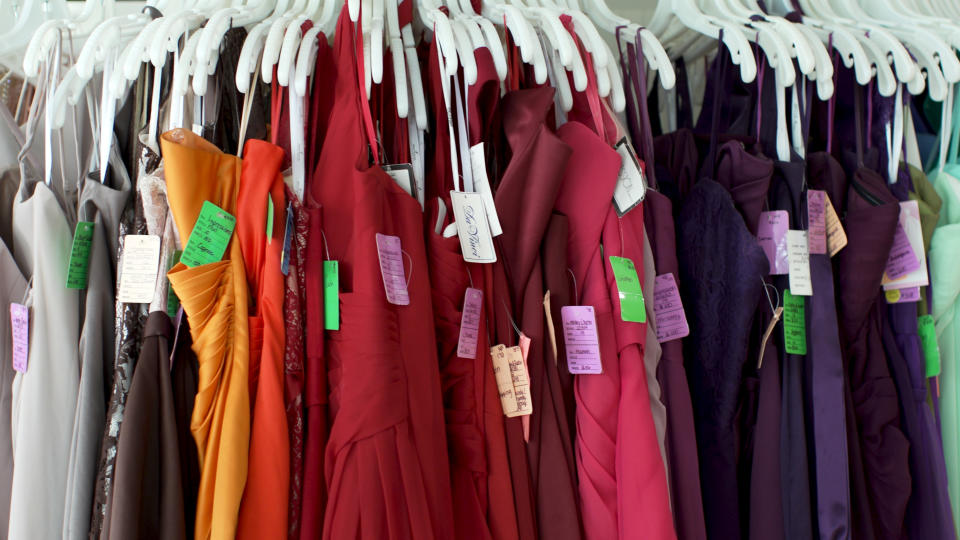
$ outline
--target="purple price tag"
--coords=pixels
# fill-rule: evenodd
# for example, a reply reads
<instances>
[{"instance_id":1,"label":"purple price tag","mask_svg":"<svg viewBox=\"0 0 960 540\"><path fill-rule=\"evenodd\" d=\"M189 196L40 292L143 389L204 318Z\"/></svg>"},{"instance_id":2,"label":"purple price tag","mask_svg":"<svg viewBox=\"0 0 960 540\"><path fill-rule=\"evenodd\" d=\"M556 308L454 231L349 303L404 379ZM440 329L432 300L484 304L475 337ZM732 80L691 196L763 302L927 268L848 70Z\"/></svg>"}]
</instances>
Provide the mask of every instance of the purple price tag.
<instances>
[{"instance_id":1,"label":"purple price tag","mask_svg":"<svg viewBox=\"0 0 960 540\"><path fill-rule=\"evenodd\" d=\"M29 346L29 311L27 307L21 304L15 303L11 303L10 308L12 332L13 351L12 362L13 367L17 372L25 373L27 369Z\"/></svg>"},{"instance_id":2,"label":"purple price tag","mask_svg":"<svg viewBox=\"0 0 960 540\"><path fill-rule=\"evenodd\" d=\"M789 227L789 213L784 210L761 212L757 235L758 240L768 259L770 267L770 273L776 275L789 274L787 239L786 234Z\"/></svg>"},{"instance_id":3,"label":"purple price tag","mask_svg":"<svg viewBox=\"0 0 960 540\"><path fill-rule=\"evenodd\" d=\"M602 368L595 315L593 306L566 306L561 308L561 313L564 330L566 353L569 372L573 374L602 374Z\"/></svg>"},{"instance_id":4,"label":"purple price tag","mask_svg":"<svg viewBox=\"0 0 960 540\"><path fill-rule=\"evenodd\" d=\"M400 237L376 233L376 239L381 273L388 302L397 305L409 305L410 302L405 274Z\"/></svg>"},{"instance_id":5,"label":"purple price tag","mask_svg":"<svg viewBox=\"0 0 960 540\"><path fill-rule=\"evenodd\" d=\"M808 233L809 251L812 254L827 254L826 229L826 214L825 210L826 192L818 190L807 190Z\"/></svg>"},{"instance_id":6,"label":"purple price tag","mask_svg":"<svg viewBox=\"0 0 960 540\"><path fill-rule=\"evenodd\" d=\"M466 290L460 328L457 356L462 358L475 359L477 350L483 294L481 290L473 288L467 288Z\"/></svg>"},{"instance_id":7,"label":"purple price tag","mask_svg":"<svg viewBox=\"0 0 960 540\"><path fill-rule=\"evenodd\" d=\"M668 273L655 277L654 304L654 309L658 342L662 343L688 336L690 332L676 281L672 273Z\"/></svg>"},{"instance_id":8,"label":"purple price tag","mask_svg":"<svg viewBox=\"0 0 960 540\"><path fill-rule=\"evenodd\" d=\"M895 280L900 278L919 268L920 262L913 250L905 230L902 224L898 223L886 265L886 274L890 279Z\"/></svg>"}]
</instances>

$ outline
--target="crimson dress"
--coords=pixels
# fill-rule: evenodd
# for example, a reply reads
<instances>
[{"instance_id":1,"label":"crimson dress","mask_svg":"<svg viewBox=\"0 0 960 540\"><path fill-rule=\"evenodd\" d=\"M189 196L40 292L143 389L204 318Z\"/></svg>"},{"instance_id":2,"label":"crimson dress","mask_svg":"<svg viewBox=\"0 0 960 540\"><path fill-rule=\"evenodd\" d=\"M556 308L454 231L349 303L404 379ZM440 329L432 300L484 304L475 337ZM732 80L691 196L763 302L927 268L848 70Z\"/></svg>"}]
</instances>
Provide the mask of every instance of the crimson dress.
<instances>
[{"instance_id":1,"label":"crimson dress","mask_svg":"<svg viewBox=\"0 0 960 540\"><path fill-rule=\"evenodd\" d=\"M329 494L323 527L323 538L453 538L451 490L427 265L419 204L377 166L370 166L362 110L367 104L357 83L359 30L354 28L344 7L338 23L334 53L337 64L336 98L328 130L338 135L323 145L318 166L320 177L312 189L318 203L324 206L324 231L331 257L340 262L340 330L328 332L328 368L332 425L325 455L325 473ZM404 254L404 270L408 277L409 305L394 305L387 302L380 270L376 238L377 233L399 237Z\"/></svg>"}]
</instances>

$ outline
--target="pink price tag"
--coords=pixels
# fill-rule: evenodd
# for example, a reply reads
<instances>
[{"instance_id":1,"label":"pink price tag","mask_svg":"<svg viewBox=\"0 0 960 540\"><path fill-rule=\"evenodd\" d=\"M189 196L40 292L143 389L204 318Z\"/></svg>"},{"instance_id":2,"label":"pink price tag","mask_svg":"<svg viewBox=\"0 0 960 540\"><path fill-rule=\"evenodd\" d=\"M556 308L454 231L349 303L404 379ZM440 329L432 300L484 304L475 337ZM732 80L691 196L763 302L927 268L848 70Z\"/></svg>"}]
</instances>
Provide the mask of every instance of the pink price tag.
<instances>
[{"instance_id":1,"label":"pink price tag","mask_svg":"<svg viewBox=\"0 0 960 540\"><path fill-rule=\"evenodd\" d=\"M473 288L467 288L466 291L462 313L458 345L457 356L462 358L475 359L478 345L479 329L482 307L483 294L481 290Z\"/></svg>"},{"instance_id":2,"label":"pink price tag","mask_svg":"<svg viewBox=\"0 0 960 540\"><path fill-rule=\"evenodd\" d=\"M776 275L789 274L788 251L786 234L789 227L789 213L783 209L778 211L761 212L757 235L758 240L768 259L770 267L770 273Z\"/></svg>"},{"instance_id":3,"label":"pink price tag","mask_svg":"<svg viewBox=\"0 0 960 540\"><path fill-rule=\"evenodd\" d=\"M902 225L898 223L886 265L886 274L890 279L895 280L915 270L920 266L920 262L913 250L905 230Z\"/></svg>"},{"instance_id":4,"label":"pink price tag","mask_svg":"<svg viewBox=\"0 0 960 540\"><path fill-rule=\"evenodd\" d=\"M655 277L654 304L654 309L658 342L662 343L688 336L690 332L676 281L672 273L668 273Z\"/></svg>"},{"instance_id":5,"label":"pink price tag","mask_svg":"<svg viewBox=\"0 0 960 540\"><path fill-rule=\"evenodd\" d=\"M825 207L826 197L826 192L819 190L807 190L807 197L808 231L809 252L812 254L827 254L826 228L826 211Z\"/></svg>"},{"instance_id":6,"label":"pink price tag","mask_svg":"<svg viewBox=\"0 0 960 540\"><path fill-rule=\"evenodd\" d=\"M404 268L400 237L376 233L376 239L381 273L388 302L395 305L409 305L410 302Z\"/></svg>"},{"instance_id":7,"label":"pink price tag","mask_svg":"<svg viewBox=\"0 0 960 540\"><path fill-rule=\"evenodd\" d=\"M10 308L12 332L13 351L12 362L13 367L17 372L25 373L27 369L29 346L29 311L27 307L21 304L15 303L11 303Z\"/></svg>"},{"instance_id":8,"label":"pink price tag","mask_svg":"<svg viewBox=\"0 0 960 540\"><path fill-rule=\"evenodd\" d=\"M569 372L573 374L602 374L602 367L594 308L590 306L566 306L561 308L561 313L564 330L566 353Z\"/></svg>"}]
</instances>

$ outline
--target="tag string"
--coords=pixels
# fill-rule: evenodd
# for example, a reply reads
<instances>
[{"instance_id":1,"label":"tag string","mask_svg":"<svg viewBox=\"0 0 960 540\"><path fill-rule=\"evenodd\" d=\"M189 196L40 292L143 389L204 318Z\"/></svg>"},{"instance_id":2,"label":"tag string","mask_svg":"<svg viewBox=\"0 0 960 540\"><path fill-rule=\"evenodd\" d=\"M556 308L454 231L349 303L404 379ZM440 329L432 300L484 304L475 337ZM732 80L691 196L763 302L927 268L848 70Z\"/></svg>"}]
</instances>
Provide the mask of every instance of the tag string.
<instances>
[{"instance_id":1,"label":"tag string","mask_svg":"<svg viewBox=\"0 0 960 540\"><path fill-rule=\"evenodd\" d=\"M574 272L569 268L567 268L567 272L568 272L572 280L574 289L574 296L575 302L579 303L579 296L577 282Z\"/></svg>"},{"instance_id":2,"label":"tag string","mask_svg":"<svg viewBox=\"0 0 960 540\"><path fill-rule=\"evenodd\" d=\"M405 250L401 250L402 255L409 259L409 270L410 270L408 275L406 275L406 268L405 271L406 283L405 285L408 290L409 288L409 284L412 277L413 265L413 259Z\"/></svg>"},{"instance_id":3,"label":"tag string","mask_svg":"<svg viewBox=\"0 0 960 540\"><path fill-rule=\"evenodd\" d=\"M516 324L504 299L502 302L506 314L511 325L519 337L522 333Z\"/></svg>"}]
</instances>

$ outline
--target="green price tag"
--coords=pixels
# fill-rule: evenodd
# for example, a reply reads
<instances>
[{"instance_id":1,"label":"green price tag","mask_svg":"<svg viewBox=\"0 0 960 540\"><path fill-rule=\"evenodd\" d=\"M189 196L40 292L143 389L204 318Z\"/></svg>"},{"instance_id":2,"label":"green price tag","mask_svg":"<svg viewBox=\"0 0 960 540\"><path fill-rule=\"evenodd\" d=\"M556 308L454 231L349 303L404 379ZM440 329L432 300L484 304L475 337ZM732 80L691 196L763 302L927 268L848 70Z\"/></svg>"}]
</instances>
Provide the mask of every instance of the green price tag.
<instances>
[{"instance_id":1,"label":"green price tag","mask_svg":"<svg viewBox=\"0 0 960 540\"><path fill-rule=\"evenodd\" d=\"M332 260L324 260L323 265L324 287L324 317L325 329L330 330L339 330L340 326L339 314L339 265L338 261Z\"/></svg>"},{"instance_id":2,"label":"green price tag","mask_svg":"<svg viewBox=\"0 0 960 540\"><path fill-rule=\"evenodd\" d=\"M181 257L181 262L188 267L194 267L216 262L221 260L230 241L236 222L235 217L209 201L205 201Z\"/></svg>"},{"instance_id":3,"label":"green price tag","mask_svg":"<svg viewBox=\"0 0 960 540\"><path fill-rule=\"evenodd\" d=\"M272 239L274 227L274 204L271 196L268 192L267 205L266 237L268 244L272 242Z\"/></svg>"},{"instance_id":4,"label":"green price tag","mask_svg":"<svg viewBox=\"0 0 960 540\"><path fill-rule=\"evenodd\" d=\"M610 256L609 258L614 274L618 290L621 308L621 317L623 321L645 323L646 317L645 304L641 286L635 266L631 259L622 257Z\"/></svg>"},{"instance_id":5,"label":"green price tag","mask_svg":"<svg viewBox=\"0 0 960 540\"><path fill-rule=\"evenodd\" d=\"M918 318L918 334L920 338L925 360L925 367L926 377L933 377L938 376L941 372L941 362L934 321L932 315L923 315Z\"/></svg>"},{"instance_id":6,"label":"green price tag","mask_svg":"<svg viewBox=\"0 0 960 540\"><path fill-rule=\"evenodd\" d=\"M94 229L94 223L90 222L78 222L75 229L68 266L66 287L69 289L85 289L87 286L89 266L89 257Z\"/></svg>"},{"instance_id":7,"label":"green price tag","mask_svg":"<svg viewBox=\"0 0 960 540\"><path fill-rule=\"evenodd\" d=\"M791 294L789 290L786 290L784 300L784 333L785 349L788 354L801 355L807 355L805 308L805 300L803 296L796 296Z\"/></svg>"},{"instance_id":8,"label":"green price tag","mask_svg":"<svg viewBox=\"0 0 960 540\"><path fill-rule=\"evenodd\" d=\"M168 316L173 320L176 316L180 306L180 302L171 284L168 281L167 310ZM168 270L174 266L180 261L183 251L181 250L176 250L170 259L170 262Z\"/></svg>"}]
</instances>

